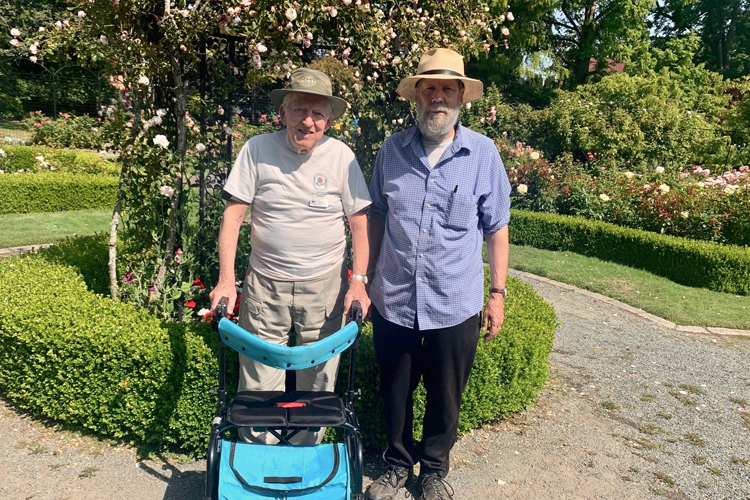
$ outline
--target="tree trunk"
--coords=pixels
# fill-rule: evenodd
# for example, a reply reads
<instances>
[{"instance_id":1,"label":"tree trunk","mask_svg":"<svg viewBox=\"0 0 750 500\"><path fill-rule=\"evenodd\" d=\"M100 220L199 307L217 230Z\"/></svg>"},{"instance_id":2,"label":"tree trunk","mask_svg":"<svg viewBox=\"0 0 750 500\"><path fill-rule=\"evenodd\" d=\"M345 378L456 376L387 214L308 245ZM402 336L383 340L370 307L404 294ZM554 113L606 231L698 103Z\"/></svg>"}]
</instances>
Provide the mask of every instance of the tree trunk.
<instances>
[{"instance_id":1,"label":"tree trunk","mask_svg":"<svg viewBox=\"0 0 750 500\"><path fill-rule=\"evenodd\" d=\"M126 157L121 159L122 165L110 227L110 237L108 245L108 264L110 283L110 293L112 301L118 299L118 284L116 268L117 258L117 236L122 206L122 200L124 193L124 183L127 176L128 168L128 161ZM138 133L140 121L140 100L137 92L134 96L134 113L133 126L131 130L131 137L135 137Z\"/></svg>"},{"instance_id":2,"label":"tree trunk","mask_svg":"<svg viewBox=\"0 0 750 500\"><path fill-rule=\"evenodd\" d=\"M575 80L576 84L585 84L590 73L590 64L596 37L596 18L597 0L591 0L585 10L584 22L580 28L581 32L579 47L579 55L575 64Z\"/></svg>"}]
</instances>

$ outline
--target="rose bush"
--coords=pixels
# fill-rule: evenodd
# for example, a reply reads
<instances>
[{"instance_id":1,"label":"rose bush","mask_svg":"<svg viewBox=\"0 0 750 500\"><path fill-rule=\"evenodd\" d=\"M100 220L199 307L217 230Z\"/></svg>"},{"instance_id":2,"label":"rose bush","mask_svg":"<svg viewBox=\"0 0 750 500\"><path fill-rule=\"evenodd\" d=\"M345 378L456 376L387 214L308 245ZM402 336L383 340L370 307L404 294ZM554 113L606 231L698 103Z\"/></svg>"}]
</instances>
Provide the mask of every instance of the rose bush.
<instances>
[{"instance_id":1,"label":"rose bush","mask_svg":"<svg viewBox=\"0 0 750 500\"><path fill-rule=\"evenodd\" d=\"M512 206L520 209L580 216L590 219L604 221L627 227L699 240L738 245L750 245L750 187L747 165L725 170L715 167L704 168L698 165L685 169L667 169L659 165L650 172L638 173L620 168L606 167L594 157L587 163L575 163L566 155L553 163L522 142L499 141L498 146L505 163L513 187Z\"/></svg>"}]
</instances>

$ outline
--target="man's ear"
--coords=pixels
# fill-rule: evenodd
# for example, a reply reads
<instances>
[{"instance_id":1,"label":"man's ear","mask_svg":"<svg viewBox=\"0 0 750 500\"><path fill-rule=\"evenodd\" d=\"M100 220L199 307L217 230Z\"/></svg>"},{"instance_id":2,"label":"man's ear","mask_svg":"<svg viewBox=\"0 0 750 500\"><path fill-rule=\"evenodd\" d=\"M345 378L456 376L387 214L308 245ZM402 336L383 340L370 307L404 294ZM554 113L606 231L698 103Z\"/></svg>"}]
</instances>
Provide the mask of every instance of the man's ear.
<instances>
[{"instance_id":1,"label":"man's ear","mask_svg":"<svg viewBox=\"0 0 750 500\"><path fill-rule=\"evenodd\" d=\"M279 116L283 124L286 125L286 119L285 115L286 115L284 106L280 104L279 109Z\"/></svg>"},{"instance_id":2,"label":"man's ear","mask_svg":"<svg viewBox=\"0 0 750 500\"><path fill-rule=\"evenodd\" d=\"M324 131L325 132L327 132L331 126L333 121L333 116L332 114L328 117Z\"/></svg>"}]
</instances>

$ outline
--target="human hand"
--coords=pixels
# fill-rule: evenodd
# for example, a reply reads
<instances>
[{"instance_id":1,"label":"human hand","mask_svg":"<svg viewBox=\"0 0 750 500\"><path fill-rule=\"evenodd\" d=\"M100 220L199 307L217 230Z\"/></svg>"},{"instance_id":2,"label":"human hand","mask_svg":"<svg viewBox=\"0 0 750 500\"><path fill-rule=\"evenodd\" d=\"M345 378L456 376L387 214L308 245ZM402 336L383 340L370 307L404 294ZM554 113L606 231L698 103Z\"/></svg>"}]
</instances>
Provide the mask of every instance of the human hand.
<instances>
[{"instance_id":1,"label":"human hand","mask_svg":"<svg viewBox=\"0 0 750 500\"><path fill-rule=\"evenodd\" d=\"M504 297L500 294L491 294L489 299L484 309L482 324L482 330L488 332L484 337L484 341L488 342L497 336L504 320Z\"/></svg>"},{"instance_id":2,"label":"human hand","mask_svg":"<svg viewBox=\"0 0 750 500\"><path fill-rule=\"evenodd\" d=\"M216 307L222 298L227 298L228 302L227 307L227 312L230 313L234 310L234 306L237 298L237 293L235 283L233 282L219 282L215 288L208 294L211 302L211 311L215 311Z\"/></svg>"},{"instance_id":3,"label":"human hand","mask_svg":"<svg viewBox=\"0 0 750 500\"><path fill-rule=\"evenodd\" d=\"M351 306L352 302L357 301L360 303L364 315L367 315L369 311L371 302L364 284L361 280L356 279L352 279L349 289L345 295L344 308L344 314L348 317L350 314Z\"/></svg>"}]
</instances>

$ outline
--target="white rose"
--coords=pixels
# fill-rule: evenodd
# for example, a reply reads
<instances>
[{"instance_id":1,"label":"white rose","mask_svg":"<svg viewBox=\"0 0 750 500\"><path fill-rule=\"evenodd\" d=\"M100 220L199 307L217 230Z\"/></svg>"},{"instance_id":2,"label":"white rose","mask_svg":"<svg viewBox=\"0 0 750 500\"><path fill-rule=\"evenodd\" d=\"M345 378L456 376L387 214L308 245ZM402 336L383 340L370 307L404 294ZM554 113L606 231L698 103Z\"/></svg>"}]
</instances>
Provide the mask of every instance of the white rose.
<instances>
[{"instance_id":1,"label":"white rose","mask_svg":"<svg viewBox=\"0 0 750 500\"><path fill-rule=\"evenodd\" d=\"M155 113L159 116L162 117L166 116L167 112L165 109L160 109Z\"/></svg>"},{"instance_id":2,"label":"white rose","mask_svg":"<svg viewBox=\"0 0 750 500\"><path fill-rule=\"evenodd\" d=\"M605 202L610 200L610 197L606 194L603 193L599 195L599 199L602 201L606 201Z\"/></svg>"},{"instance_id":3,"label":"white rose","mask_svg":"<svg viewBox=\"0 0 750 500\"><path fill-rule=\"evenodd\" d=\"M174 193L174 189L170 186L164 185L159 188L159 192L163 195L167 197L172 197Z\"/></svg>"},{"instance_id":4,"label":"white rose","mask_svg":"<svg viewBox=\"0 0 750 500\"><path fill-rule=\"evenodd\" d=\"M661 174L664 173L665 170L663 166L657 166L655 170L655 171L657 174Z\"/></svg>"},{"instance_id":5,"label":"white rose","mask_svg":"<svg viewBox=\"0 0 750 500\"><path fill-rule=\"evenodd\" d=\"M198 143L197 145L196 143L196 150L201 153L205 151L206 150L206 146L202 143Z\"/></svg>"},{"instance_id":6,"label":"white rose","mask_svg":"<svg viewBox=\"0 0 750 500\"><path fill-rule=\"evenodd\" d=\"M634 177L634 173L632 172L628 171L624 174L627 179L632 179Z\"/></svg>"},{"instance_id":7,"label":"white rose","mask_svg":"<svg viewBox=\"0 0 750 500\"><path fill-rule=\"evenodd\" d=\"M150 81L148 77L144 76L140 76L137 83L141 85L149 85Z\"/></svg>"},{"instance_id":8,"label":"white rose","mask_svg":"<svg viewBox=\"0 0 750 500\"><path fill-rule=\"evenodd\" d=\"M534 151L530 153L530 158L533 160L537 160L541 157L540 156L539 152L535 151Z\"/></svg>"},{"instance_id":9,"label":"white rose","mask_svg":"<svg viewBox=\"0 0 750 500\"><path fill-rule=\"evenodd\" d=\"M519 184L516 189L518 193L522 194L526 194L528 191L528 186L525 184Z\"/></svg>"},{"instance_id":10,"label":"white rose","mask_svg":"<svg viewBox=\"0 0 750 500\"><path fill-rule=\"evenodd\" d=\"M663 193L668 193L670 190L670 186L666 184L662 184L657 188Z\"/></svg>"},{"instance_id":11,"label":"white rose","mask_svg":"<svg viewBox=\"0 0 750 500\"><path fill-rule=\"evenodd\" d=\"M16 29L18 28L12 28L10 32L11 36L16 37L20 36L21 34L20 30Z\"/></svg>"},{"instance_id":12,"label":"white rose","mask_svg":"<svg viewBox=\"0 0 750 500\"><path fill-rule=\"evenodd\" d=\"M287 9L286 8L285 14L288 20L290 21L294 21L297 17L297 13L295 9L291 7Z\"/></svg>"},{"instance_id":13,"label":"white rose","mask_svg":"<svg viewBox=\"0 0 750 500\"><path fill-rule=\"evenodd\" d=\"M513 21L514 19L514 14L513 16L512 12L508 12L505 16L508 21Z\"/></svg>"},{"instance_id":14,"label":"white rose","mask_svg":"<svg viewBox=\"0 0 750 500\"><path fill-rule=\"evenodd\" d=\"M5 158L7 156L5 151L2 149L0 149L0 157Z\"/></svg>"},{"instance_id":15,"label":"white rose","mask_svg":"<svg viewBox=\"0 0 750 500\"><path fill-rule=\"evenodd\" d=\"M159 134L154 137L153 142L155 145L159 145L163 148L167 148L169 146L169 142L165 135Z\"/></svg>"},{"instance_id":16,"label":"white rose","mask_svg":"<svg viewBox=\"0 0 750 500\"><path fill-rule=\"evenodd\" d=\"M84 19L86 16L86 15L85 11L79 10L77 14L80 19Z\"/></svg>"}]
</instances>

